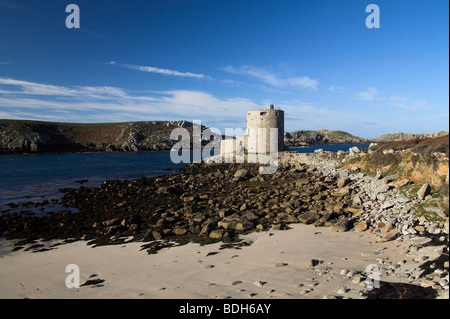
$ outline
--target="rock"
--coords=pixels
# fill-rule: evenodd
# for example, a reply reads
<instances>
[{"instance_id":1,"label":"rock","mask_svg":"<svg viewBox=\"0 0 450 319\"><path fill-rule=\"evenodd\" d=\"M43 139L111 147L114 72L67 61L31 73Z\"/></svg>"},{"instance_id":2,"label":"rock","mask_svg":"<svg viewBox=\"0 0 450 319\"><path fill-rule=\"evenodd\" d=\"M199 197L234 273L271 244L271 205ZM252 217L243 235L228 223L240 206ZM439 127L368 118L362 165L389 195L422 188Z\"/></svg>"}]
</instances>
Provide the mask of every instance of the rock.
<instances>
[{"instance_id":1,"label":"rock","mask_svg":"<svg viewBox=\"0 0 450 319\"><path fill-rule=\"evenodd\" d=\"M347 195L350 194L350 190L349 187L341 187L343 188L339 188L335 190L334 191L333 195L338 197L342 197Z\"/></svg>"},{"instance_id":2,"label":"rock","mask_svg":"<svg viewBox=\"0 0 450 319\"><path fill-rule=\"evenodd\" d=\"M214 230L210 232L209 237L213 239L222 239L225 233L225 230Z\"/></svg>"},{"instance_id":3,"label":"rock","mask_svg":"<svg viewBox=\"0 0 450 319\"><path fill-rule=\"evenodd\" d=\"M221 218L225 218L228 214L228 210L226 209L220 209L218 212L219 217Z\"/></svg>"},{"instance_id":4,"label":"rock","mask_svg":"<svg viewBox=\"0 0 450 319\"><path fill-rule=\"evenodd\" d=\"M300 192L299 194L296 190L293 190L291 193L291 195L296 196L300 196Z\"/></svg>"},{"instance_id":5,"label":"rock","mask_svg":"<svg viewBox=\"0 0 450 319\"><path fill-rule=\"evenodd\" d=\"M431 192L431 188L429 184L427 183L421 187L417 193L417 197L422 200L424 200L426 196L430 194Z\"/></svg>"},{"instance_id":6,"label":"rock","mask_svg":"<svg viewBox=\"0 0 450 319\"><path fill-rule=\"evenodd\" d=\"M411 182L407 179L402 179L394 183L394 186L398 189L409 184Z\"/></svg>"},{"instance_id":7,"label":"rock","mask_svg":"<svg viewBox=\"0 0 450 319\"><path fill-rule=\"evenodd\" d=\"M425 231L425 227L421 226L415 226L415 230L419 232L424 232Z\"/></svg>"},{"instance_id":8,"label":"rock","mask_svg":"<svg viewBox=\"0 0 450 319\"><path fill-rule=\"evenodd\" d=\"M360 275L356 275L352 278L352 282L355 284L359 284L360 283L362 278L361 277Z\"/></svg>"},{"instance_id":9,"label":"rock","mask_svg":"<svg viewBox=\"0 0 450 319\"><path fill-rule=\"evenodd\" d=\"M332 228L332 231L337 232L343 232L347 231L348 227L348 225L349 219L346 217L342 217L344 218L339 219L336 223Z\"/></svg>"},{"instance_id":10,"label":"rock","mask_svg":"<svg viewBox=\"0 0 450 319\"><path fill-rule=\"evenodd\" d=\"M299 216L297 219L301 222L305 224L311 224L313 223L321 217L320 214L310 211Z\"/></svg>"},{"instance_id":11,"label":"rock","mask_svg":"<svg viewBox=\"0 0 450 319\"><path fill-rule=\"evenodd\" d=\"M216 227L217 223L216 221L211 220L207 220L207 221L203 223L203 226L200 232L200 235L207 235Z\"/></svg>"},{"instance_id":12,"label":"rock","mask_svg":"<svg viewBox=\"0 0 450 319\"><path fill-rule=\"evenodd\" d=\"M354 157L359 155L360 151L358 147L355 146L349 149L349 155L347 156L351 157Z\"/></svg>"},{"instance_id":13,"label":"rock","mask_svg":"<svg viewBox=\"0 0 450 319\"><path fill-rule=\"evenodd\" d=\"M431 238L427 237L423 237L415 236L417 237L412 237L408 239L412 244L417 245L424 245L429 243L433 240Z\"/></svg>"},{"instance_id":14,"label":"rock","mask_svg":"<svg viewBox=\"0 0 450 319\"><path fill-rule=\"evenodd\" d=\"M408 203L412 201L406 196L402 194L398 196L397 196L395 200L396 200L397 203Z\"/></svg>"},{"instance_id":15,"label":"rock","mask_svg":"<svg viewBox=\"0 0 450 319\"><path fill-rule=\"evenodd\" d=\"M399 230L393 229L391 230L383 235L383 236L378 239L378 242L381 243L391 241L397 238L400 234Z\"/></svg>"},{"instance_id":16,"label":"rock","mask_svg":"<svg viewBox=\"0 0 450 319\"><path fill-rule=\"evenodd\" d=\"M245 169L240 169L236 171L233 177L234 182L235 181L239 181L243 180L247 178L249 174L249 171Z\"/></svg>"},{"instance_id":17,"label":"rock","mask_svg":"<svg viewBox=\"0 0 450 319\"><path fill-rule=\"evenodd\" d=\"M360 204L362 201L360 197L361 196L356 195L358 196L354 196L352 200L353 204Z\"/></svg>"},{"instance_id":18,"label":"rock","mask_svg":"<svg viewBox=\"0 0 450 319\"><path fill-rule=\"evenodd\" d=\"M342 269L340 273L340 275L345 276L350 272L346 269Z\"/></svg>"},{"instance_id":19,"label":"rock","mask_svg":"<svg viewBox=\"0 0 450 319\"><path fill-rule=\"evenodd\" d=\"M284 263L278 263L273 266L275 267L283 267L288 265L289 264L282 262Z\"/></svg>"},{"instance_id":20,"label":"rock","mask_svg":"<svg viewBox=\"0 0 450 319\"><path fill-rule=\"evenodd\" d=\"M253 281L253 285L260 287L262 287L268 282L259 281L255 281L254 283Z\"/></svg>"},{"instance_id":21,"label":"rock","mask_svg":"<svg viewBox=\"0 0 450 319\"><path fill-rule=\"evenodd\" d=\"M390 186L386 184L378 182L377 181L378 185L373 189L373 194L376 196L378 194L387 192L390 188Z\"/></svg>"},{"instance_id":22,"label":"rock","mask_svg":"<svg viewBox=\"0 0 450 319\"><path fill-rule=\"evenodd\" d=\"M103 225L108 226L118 225L120 223L120 219L113 219L109 220L105 221L104 220Z\"/></svg>"},{"instance_id":23,"label":"rock","mask_svg":"<svg viewBox=\"0 0 450 319\"><path fill-rule=\"evenodd\" d=\"M299 294L304 295L308 294L308 293L312 290L303 288L299 290Z\"/></svg>"},{"instance_id":24,"label":"rock","mask_svg":"<svg viewBox=\"0 0 450 319\"><path fill-rule=\"evenodd\" d=\"M427 207L423 207L424 210L430 213L432 213L438 215L438 216L443 218L447 217L446 213L444 208L440 207L437 207L429 206Z\"/></svg>"},{"instance_id":25,"label":"rock","mask_svg":"<svg viewBox=\"0 0 450 319\"><path fill-rule=\"evenodd\" d=\"M386 223L382 229L383 234L384 233L387 233L394 229L394 226L390 223Z\"/></svg>"},{"instance_id":26,"label":"rock","mask_svg":"<svg viewBox=\"0 0 450 319\"><path fill-rule=\"evenodd\" d=\"M244 231L252 229L254 225L253 224L253 223L247 220L243 220L242 222L238 222L236 225L235 230L238 231Z\"/></svg>"},{"instance_id":27,"label":"rock","mask_svg":"<svg viewBox=\"0 0 450 319\"><path fill-rule=\"evenodd\" d=\"M345 287L340 287L337 291L336 293L342 295L346 293L347 293L348 289Z\"/></svg>"},{"instance_id":28,"label":"rock","mask_svg":"<svg viewBox=\"0 0 450 319\"><path fill-rule=\"evenodd\" d=\"M241 212L247 210L248 208L248 206L245 202L242 206L241 204L240 210Z\"/></svg>"},{"instance_id":29,"label":"rock","mask_svg":"<svg viewBox=\"0 0 450 319\"><path fill-rule=\"evenodd\" d=\"M367 230L368 226L367 222L366 221L362 221L360 222L354 226L355 231L359 232L363 232L363 231Z\"/></svg>"},{"instance_id":30,"label":"rock","mask_svg":"<svg viewBox=\"0 0 450 319\"><path fill-rule=\"evenodd\" d=\"M187 232L187 230L183 228L178 228L174 230L175 235L185 235Z\"/></svg>"},{"instance_id":31,"label":"rock","mask_svg":"<svg viewBox=\"0 0 450 319\"><path fill-rule=\"evenodd\" d=\"M383 203L383 204L381 208L384 210L386 210L395 206L394 203L390 202L387 202Z\"/></svg>"},{"instance_id":32,"label":"rock","mask_svg":"<svg viewBox=\"0 0 450 319\"><path fill-rule=\"evenodd\" d=\"M314 259L310 259L312 260L308 260L305 264L306 269L312 269L321 262L318 261L320 260Z\"/></svg>"},{"instance_id":33,"label":"rock","mask_svg":"<svg viewBox=\"0 0 450 319\"><path fill-rule=\"evenodd\" d=\"M350 179L348 178L342 178L338 180L337 186L340 188L345 187L350 181Z\"/></svg>"},{"instance_id":34,"label":"rock","mask_svg":"<svg viewBox=\"0 0 450 319\"><path fill-rule=\"evenodd\" d=\"M398 175L396 174L392 174L394 175L390 175L383 178L383 182L387 184L391 183L392 182L398 178Z\"/></svg>"}]
</instances>

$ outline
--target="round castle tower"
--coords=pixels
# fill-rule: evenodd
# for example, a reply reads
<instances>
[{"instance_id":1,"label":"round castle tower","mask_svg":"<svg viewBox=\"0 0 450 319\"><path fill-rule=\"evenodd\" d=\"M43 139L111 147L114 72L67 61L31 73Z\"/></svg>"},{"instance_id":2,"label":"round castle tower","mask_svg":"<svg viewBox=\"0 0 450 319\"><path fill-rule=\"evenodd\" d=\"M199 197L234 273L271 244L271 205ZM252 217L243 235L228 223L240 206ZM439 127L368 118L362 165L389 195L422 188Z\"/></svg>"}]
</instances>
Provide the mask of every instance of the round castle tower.
<instances>
[{"instance_id":1,"label":"round castle tower","mask_svg":"<svg viewBox=\"0 0 450 319\"><path fill-rule=\"evenodd\" d=\"M270 138L276 137L270 135L271 129L277 129L278 133L277 142L278 140L278 151L284 151L284 111L278 109L274 109L274 105L270 104L268 109L264 109L248 111L247 116L247 125L245 146L249 153L268 153L270 150ZM261 143L260 147L263 149L258 149L258 143ZM264 130L257 130L259 129L266 129Z\"/></svg>"}]
</instances>

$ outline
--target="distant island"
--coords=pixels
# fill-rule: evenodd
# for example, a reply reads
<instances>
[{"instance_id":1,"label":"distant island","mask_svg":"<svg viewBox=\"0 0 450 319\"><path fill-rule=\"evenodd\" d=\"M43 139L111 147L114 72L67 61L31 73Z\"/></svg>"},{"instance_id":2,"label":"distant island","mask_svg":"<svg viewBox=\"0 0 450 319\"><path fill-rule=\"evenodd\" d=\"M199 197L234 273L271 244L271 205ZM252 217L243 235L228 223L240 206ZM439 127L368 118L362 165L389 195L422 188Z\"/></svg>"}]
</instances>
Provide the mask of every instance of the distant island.
<instances>
[{"instance_id":1,"label":"distant island","mask_svg":"<svg viewBox=\"0 0 450 319\"><path fill-rule=\"evenodd\" d=\"M408 134L404 133L384 134L375 139L357 137L347 132L336 130L332 131L323 129L321 130L302 130L285 133L285 145L289 147L302 146L307 146L321 144L341 144L374 143L385 143L398 142L416 139L420 139L445 136L449 132L442 131L431 134Z\"/></svg>"},{"instance_id":2,"label":"distant island","mask_svg":"<svg viewBox=\"0 0 450 319\"><path fill-rule=\"evenodd\" d=\"M170 134L176 127L183 127L192 132L193 123L188 121L155 121L112 123L99 123L87 124L48 122L28 120L0 120L0 154L41 153L64 152L126 152L149 151L169 151L177 141L170 139ZM343 131L313 130L301 130L285 133L285 143L286 147L307 146L317 144L328 144L379 143L388 143L392 142L443 136L449 134L443 131L431 134L407 134L403 133L385 134L375 139L360 138Z\"/></svg>"}]
</instances>

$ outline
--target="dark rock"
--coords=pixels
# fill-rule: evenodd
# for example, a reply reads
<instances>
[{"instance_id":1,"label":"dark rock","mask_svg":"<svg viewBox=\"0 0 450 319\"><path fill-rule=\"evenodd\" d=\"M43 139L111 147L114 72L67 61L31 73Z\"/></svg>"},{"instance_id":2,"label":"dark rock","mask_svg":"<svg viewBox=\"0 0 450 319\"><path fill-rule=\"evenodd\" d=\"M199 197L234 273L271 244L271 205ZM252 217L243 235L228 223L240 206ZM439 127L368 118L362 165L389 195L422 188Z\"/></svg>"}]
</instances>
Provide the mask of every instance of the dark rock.
<instances>
[{"instance_id":1,"label":"dark rock","mask_svg":"<svg viewBox=\"0 0 450 319\"><path fill-rule=\"evenodd\" d=\"M305 224L311 224L313 223L321 217L321 215L315 212L311 211L304 213L301 215L297 217L299 221Z\"/></svg>"}]
</instances>

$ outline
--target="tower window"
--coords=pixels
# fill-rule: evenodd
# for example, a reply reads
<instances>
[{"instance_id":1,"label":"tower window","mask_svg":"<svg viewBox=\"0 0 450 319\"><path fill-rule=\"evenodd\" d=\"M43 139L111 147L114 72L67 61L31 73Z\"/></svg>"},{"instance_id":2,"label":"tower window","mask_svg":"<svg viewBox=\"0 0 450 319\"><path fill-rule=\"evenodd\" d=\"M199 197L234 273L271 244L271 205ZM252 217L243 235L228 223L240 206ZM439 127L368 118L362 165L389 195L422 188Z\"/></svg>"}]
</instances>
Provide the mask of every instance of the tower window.
<instances>
[{"instance_id":1,"label":"tower window","mask_svg":"<svg viewBox=\"0 0 450 319\"><path fill-rule=\"evenodd\" d=\"M267 114L267 112L261 112L260 115L262 116Z\"/></svg>"}]
</instances>

